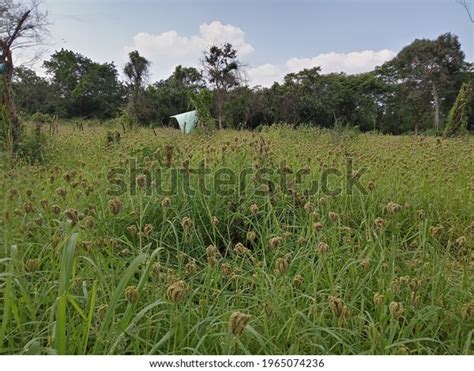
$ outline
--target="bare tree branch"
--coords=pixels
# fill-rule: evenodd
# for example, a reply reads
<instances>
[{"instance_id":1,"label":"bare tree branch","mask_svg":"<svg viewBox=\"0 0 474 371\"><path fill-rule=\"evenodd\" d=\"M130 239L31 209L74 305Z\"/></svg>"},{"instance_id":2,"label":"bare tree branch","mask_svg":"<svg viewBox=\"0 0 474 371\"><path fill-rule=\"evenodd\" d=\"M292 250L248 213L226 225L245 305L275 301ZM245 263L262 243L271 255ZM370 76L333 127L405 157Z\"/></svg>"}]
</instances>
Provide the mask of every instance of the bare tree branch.
<instances>
[{"instance_id":1,"label":"bare tree branch","mask_svg":"<svg viewBox=\"0 0 474 371\"><path fill-rule=\"evenodd\" d=\"M41 11L39 0L1 0L0 7L0 62L5 66L3 74L1 75L2 83L2 92L0 92L0 106L6 106L8 116L11 123L10 133L13 143L16 144L19 140L21 132L21 125L17 115L14 100L12 86L12 82L14 67L13 56L13 50L30 48L42 44L48 34L47 29L47 13Z\"/></svg>"},{"instance_id":2,"label":"bare tree branch","mask_svg":"<svg viewBox=\"0 0 474 371\"><path fill-rule=\"evenodd\" d=\"M472 15L470 7L467 0L456 0L458 4L465 8L466 11L471 22L474 23L474 19Z\"/></svg>"},{"instance_id":3,"label":"bare tree branch","mask_svg":"<svg viewBox=\"0 0 474 371\"><path fill-rule=\"evenodd\" d=\"M13 32L13 33L7 41L7 45L10 49L13 43L19 35L23 28L26 21L31 13L31 10L28 10L21 16L16 27Z\"/></svg>"},{"instance_id":4,"label":"bare tree branch","mask_svg":"<svg viewBox=\"0 0 474 371\"><path fill-rule=\"evenodd\" d=\"M7 45L10 49L28 48L39 45L43 45L49 36L48 29L49 24L47 20L47 13L40 10L40 0L21 1L15 0L2 0L0 7L0 41Z\"/></svg>"}]
</instances>

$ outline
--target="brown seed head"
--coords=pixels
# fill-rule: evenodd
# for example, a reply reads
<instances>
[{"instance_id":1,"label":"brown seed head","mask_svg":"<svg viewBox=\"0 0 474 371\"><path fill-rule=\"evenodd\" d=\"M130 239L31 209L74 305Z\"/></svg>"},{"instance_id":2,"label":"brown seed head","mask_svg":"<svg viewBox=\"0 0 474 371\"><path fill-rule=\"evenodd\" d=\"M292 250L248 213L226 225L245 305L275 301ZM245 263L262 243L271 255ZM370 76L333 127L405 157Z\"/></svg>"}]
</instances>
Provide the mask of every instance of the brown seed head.
<instances>
[{"instance_id":1,"label":"brown seed head","mask_svg":"<svg viewBox=\"0 0 474 371\"><path fill-rule=\"evenodd\" d=\"M328 218L332 221L334 222L338 220L339 219L339 215L337 213L333 212L329 212L328 214Z\"/></svg>"},{"instance_id":2,"label":"brown seed head","mask_svg":"<svg viewBox=\"0 0 474 371\"><path fill-rule=\"evenodd\" d=\"M192 275L196 274L198 269L197 265L194 261L190 261L192 262L187 263L185 267L186 271L188 275Z\"/></svg>"},{"instance_id":3,"label":"brown seed head","mask_svg":"<svg viewBox=\"0 0 474 371\"><path fill-rule=\"evenodd\" d=\"M237 243L234 248L233 251L235 254L242 256L250 255L251 251L247 248L241 243Z\"/></svg>"},{"instance_id":4,"label":"brown seed head","mask_svg":"<svg viewBox=\"0 0 474 371\"><path fill-rule=\"evenodd\" d=\"M221 267L221 271L223 275L227 277L231 275L233 271L232 266L228 263L223 263Z\"/></svg>"},{"instance_id":5,"label":"brown seed head","mask_svg":"<svg viewBox=\"0 0 474 371\"><path fill-rule=\"evenodd\" d=\"M396 320L400 319L404 312L404 308L403 303L399 302L391 302L389 305L389 311L393 319L394 318Z\"/></svg>"},{"instance_id":6,"label":"brown seed head","mask_svg":"<svg viewBox=\"0 0 474 371\"><path fill-rule=\"evenodd\" d=\"M24 267L26 272L30 272L29 273L38 271L40 268L41 263L40 259L29 259L24 262Z\"/></svg>"},{"instance_id":7,"label":"brown seed head","mask_svg":"<svg viewBox=\"0 0 474 371\"><path fill-rule=\"evenodd\" d=\"M254 231L248 231L246 237L247 241L248 241L253 244L257 236L256 232Z\"/></svg>"},{"instance_id":8,"label":"brown seed head","mask_svg":"<svg viewBox=\"0 0 474 371\"><path fill-rule=\"evenodd\" d=\"M320 242L318 245L317 249L319 253L323 255L327 253L328 252L330 248L328 244L324 242Z\"/></svg>"},{"instance_id":9,"label":"brown seed head","mask_svg":"<svg viewBox=\"0 0 474 371\"><path fill-rule=\"evenodd\" d=\"M60 197L65 198L65 197L67 194L67 193L66 189L62 188L58 188L57 190L56 188L56 192Z\"/></svg>"},{"instance_id":10,"label":"brown seed head","mask_svg":"<svg viewBox=\"0 0 474 371\"><path fill-rule=\"evenodd\" d=\"M231 314L229 321L229 331L235 336L239 336L243 333L251 318L251 316L250 315L239 312L235 312Z\"/></svg>"},{"instance_id":11,"label":"brown seed head","mask_svg":"<svg viewBox=\"0 0 474 371\"><path fill-rule=\"evenodd\" d=\"M417 211L417 215L419 219L420 220L424 220L425 218L425 211L422 209L421 209Z\"/></svg>"},{"instance_id":12,"label":"brown seed head","mask_svg":"<svg viewBox=\"0 0 474 371\"><path fill-rule=\"evenodd\" d=\"M317 231L321 231L323 228L323 224L321 222L317 222L313 224L313 228Z\"/></svg>"},{"instance_id":13,"label":"brown seed head","mask_svg":"<svg viewBox=\"0 0 474 371\"><path fill-rule=\"evenodd\" d=\"M276 237L274 237L269 240L269 248L272 249L276 249L281 246L281 245L283 242L283 238L278 236Z\"/></svg>"},{"instance_id":14,"label":"brown seed head","mask_svg":"<svg viewBox=\"0 0 474 371\"><path fill-rule=\"evenodd\" d=\"M310 202L307 202L304 206L304 211L305 209L306 213L310 214L314 212L315 208L314 204Z\"/></svg>"},{"instance_id":15,"label":"brown seed head","mask_svg":"<svg viewBox=\"0 0 474 371\"><path fill-rule=\"evenodd\" d=\"M209 258L213 257L217 257L219 255L219 251L217 247L214 245L209 245L206 249L206 253L208 257Z\"/></svg>"},{"instance_id":16,"label":"brown seed head","mask_svg":"<svg viewBox=\"0 0 474 371\"><path fill-rule=\"evenodd\" d=\"M59 205L55 204L51 206L51 211L54 213L52 214L58 215L61 211L61 209Z\"/></svg>"},{"instance_id":17,"label":"brown seed head","mask_svg":"<svg viewBox=\"0 0 474 371\"><path fill-rule=\"evenodd\" d=\"M213 226L217 226L219 224L219 220L216 216L212 216L211 219L211 223Z\"/></svg>"},{"instance_id":18,"label":"brown seed head","mask_svg":"<svg viewBox=\"0 0 474 371\"><path fill-rule=\"evenodd\" d=\"M102 321L104 317L107 310L108 306L107 304L103 304L99 305L97 312L98 319L101 321Z\"/></svg>"},{"instance_id":19,"label":"brown seed head","mask_svg":"<svg viewBox=\"0 0 474 371\"><path fill-rule=\"evenodd\" d=\"M329 299L329 301L330 307L335 316L339 318L342 317L345 311L345 307L344 303L341 298L336 297L332 296Z\"/></svg>"},{"instance_id":20,"label":"brown seed head","mask_svg":"<svg viewBox=\"0 0 474 371\"><path fill-rule=\"evenodd\" d=\"M186 233L188 233L189 232L193 225L193 223L192 219L188 217L184 217L181 222L183 228Z\"/></svg>"},{"instance_id":21,"label":"brown seed head","mask_svg":"<svg viewBox=\"0 0 474 371\"><path fill-rule=\"evenodd\" d=\"M154 225L148 224L146 226L145 224L144 230L144 234L147 238L150 237L153 232L154 229L153 226Z\"/></svg>"},{"instance_id":22,"label":"brown seed head","mask_svg":"<svg viewBox=\"0 0 474 371\"><path fill-rule=\"evenodd\" d=\"M25 204L24 202L23 208L26 214L27 213L32 213L34 210L33 206L31 202L26 202Z\"/></svg>"},{"instance_id":23,"label":"brown seed head","mask_svg":"<svg viewBox=\"0 0 474 371\"><path fill-rule=\"evenodd\" d=\"M43 199L40 201L41 207L45 210L49 209L48 208L49 202L47 199Z\"/></svg>"},{"instance_id":24,"label":"brown seed head","mask_svg":"<svg viewBox=\"0 0 474 371\"><path fill-rule=\"evenodd\" d=\"M278 258L276 261L275 269L276 273L281 274L285 274L288 269L289 264L287 260L285 258L281 257L282 258Z\"/></svg>"},{"instance_id":25,"label":"brown seed head","mask_svg":"<svg viewBox=\"0 0 474 371\"><path fill-rule=\"evenodd\" d=\"M122 208L122 203L120 199L119 198L115 198L109 201L109 209L113 215L117 215L120 212Z\"/></svg>"},{"instance_id":26,"label":"brown seed head","mask_svg":"<svg viewBox=\"0 0 474 371\"><path fill-rule=\"evenodd\" d=\"M73 208L69 208L64 211L64 214L68 220L69 218L69 220L74 223L77 222L79 214L77 210Z\"/></svg>"},{"instance_id":27,"label":"brown seed head","mask_svg":"<svg viewBox=\"0 0 474 371\"><path fill-rule=\"evenodd\" d=\"M146 175L139 175L136 177L136 181L137 185L141 188L143 188L145 187L147 183L147 179Z\"/></svg>"},{"instance_id":28,"label":"brown seed head","mask_svg":"<svg viewBox=\"0 0 474 371\"><path fill-rule=\"evenodd\" d=\"M370 259L368 258L366 258L362 260L360 264L366 272L369 268L370 266Z\"/></svg>"},{"instance_id":29,"label":"brown seed head","mask_svg":"<svg viewBox=\"0 0 474 371\"><path fill-rule=\"evenodd\" d=\"M171 201L169 197L164 197L161 203L161 206L166 209L170 207L171 205Z\"/></svg>"},{"instance_id":30,"label":"brown seed head","mask_svg":"<svg viewBox=\"0 0 474 371\"><path fill-rule=\"evenodd\" d=\"M374 305L379 306L383 303L384 299L384 295L380 293L376 292L373 297L373 301Z\"/></svg>"},{"instance_id":31,"label":"brown seed head","mask_svg":"<svg viewBox=\"0 0 474 371\"><path fill-rule=\"evenodd\" d=\"M259 209L258 205L254 203L254 205L253 203L250 207L250 210L253 215L256 215L258 213Z\"/></svg>"},{"instance_id":32,"label":"brown seed head","mask_svg":"<svg viewBox=\"0 0 474 371\"><path fill-rule=\"evenodd\" d=\"M124 293L126 298L129 303L133 304L137 302L139 298L139 294L138 290L136 286L129 286L125 289Z\"/></svg>"},{"instance_id":33,"label":"brown seed head","mask_svg":"<svg viewBox=\"0 0 474 371\"><path fill-rule=\"evenodd\" d=\"M375 226L378 230L382 230L386 225L386 221L383 219L379 217L378 217L374 220L374 224Z\"/></svg>"},{"instance_id":34,"label":"brown seed head","mask_svg":"<svg viewBox=\"0 0 474 371\"><path fill-rule=\"evenodd\" d=\"M295 275L295 276L293 280L293 283L297 289L301 288L302 285L304 281L304 278L299 274Z\"/></svg>"},{"instance_id":35,"label":"brown seed head","mask_svg":"<svg viewBox=\"0 0 474 371\"><path fill-rule=\"evenodd\" d=\"M464 236L462 236L458 238L455 241L456 245L460 247L462 247L466 244L467 240L468 239Z\"/></svg>"},{"instance_id":36,"label":"brown seed head","mask_svg":"<svg viewBox=\"0 0 474 371\"><path fill-rule=\"evenodd\" d=\"M138 232L138 229L136 225L131 225L127 227L127 231L131 234L129 235L136 236Z\"/></svg>"},{"instance_id":37,"label":"brown seed head","mask_svg":"<svg viewBox=\"0 0 474 371\"><path fill-rule=\"evenodd\" d=\"M399 212L402 210L402 206L400 204L393 202L389 202L385 207L386 212L390 214L394 214Z\"/></svg>"},{"instance_id":38,"label":"brown seed head","mask_svg":"<svg viewBox=\"0 0 474 371\"><path fill-rule=\"evenodd\" d=\"M167 295L169 299L175 303L179 303L182 302L185 297L188 290L188 285L183 280L175 282L168 287L167 291Z\"/></svg>"}]
</instances>

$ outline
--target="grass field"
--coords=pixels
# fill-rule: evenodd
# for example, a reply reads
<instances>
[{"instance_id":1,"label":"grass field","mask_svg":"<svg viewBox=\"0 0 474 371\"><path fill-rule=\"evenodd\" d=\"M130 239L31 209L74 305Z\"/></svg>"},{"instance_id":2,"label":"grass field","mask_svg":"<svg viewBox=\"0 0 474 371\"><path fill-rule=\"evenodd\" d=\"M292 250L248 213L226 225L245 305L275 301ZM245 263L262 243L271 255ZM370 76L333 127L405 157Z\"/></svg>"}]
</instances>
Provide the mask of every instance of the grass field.
<instances>
[{"instance_id":1,"label":"grass field","mask_svg":"<svg viewBox=\"0 0 474 371\"><path fill-rule=\"evenodd\" d=\"M171 129L133 131L122 135L120 142L108 144L106 128L88 127L82 132L62 125L59 134L52 137L46 163L35 165L1 163L0 178L2 221L0 228L0 354L47 354L473 354L474 312L473 289L474 191L474 139L470 137L452 139L406 136L387 136L277 127L258 133L230 131L185 136ZM171 184L174 176L179 181L169 196L157 186ZM203 160L209 173L203 178L196 173ZM311 186L318 179L320 187Z\"/></svg>"}]
</instances>

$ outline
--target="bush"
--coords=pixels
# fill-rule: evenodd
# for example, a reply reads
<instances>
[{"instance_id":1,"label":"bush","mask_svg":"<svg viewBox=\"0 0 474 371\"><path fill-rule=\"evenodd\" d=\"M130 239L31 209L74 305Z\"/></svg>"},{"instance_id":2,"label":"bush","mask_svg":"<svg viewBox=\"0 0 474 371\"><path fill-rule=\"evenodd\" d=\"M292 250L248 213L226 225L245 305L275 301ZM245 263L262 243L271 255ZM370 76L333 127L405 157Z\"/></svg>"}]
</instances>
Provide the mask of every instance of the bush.
<instances>
[{"instance_id":1,"label":"bush","mask_svg":"<svg viewBox=\"0 0 474 371\"><path fill-rule=\"evenodd\" d=\"M212 115L211 111L213 99L212 91L205 89L197 93L190 93L189 98L197 111L198 119L198 124L197 128L201 133L202 131L208 133L214 131L216 127L216 121Z\"/></svg>"},{"instance_id":2,"label":"bush","mask_svg":"<svg viewBox=\"0 0 474 371\"><path fill-rule=\"evenodd\" d=\"M10 125L6 112L6 108L4 107L0 107L0 149L1 151L10 152L12 147L11 138L11 134Z\"/></svg>"},{"instance_id":3,"label":"bush","mask_svg":"<svg viewBox=\"0 0 474 371\"><path fill-rule=\"evenodd\" d=\"M43 163L46 159L46 155L48 147L48 138L46 134L35 130L34 132L25 133L22 138L22 140L19 144L16 154L17 154L18 158L26 160L29 164Z\"/></svg>"},{"instance_id":4,"label":"bush","mask_svg":"<svg viewBox=\"0 0 474 371\"><path fill-rule=\"evenodd\" d=\"M114 131L107 131L106 140L106 145L109 146L120 143L121 137L120 133L116 130Z\"/></svg>"},{"instance_id":5,"label":"bush","mask_svg":"<svg viewBox=\"0 0 474 371\"><path fill-rule=\"evenodd\" d=\"M455 102L449 113L448 118L448 122L445 130L444 135L448 137L451 136L468 131L468 120L471 113L471 105L472 99L474 92L474 87L471 81L470 83L463 83Z\"/></svg>"}]
</instances>

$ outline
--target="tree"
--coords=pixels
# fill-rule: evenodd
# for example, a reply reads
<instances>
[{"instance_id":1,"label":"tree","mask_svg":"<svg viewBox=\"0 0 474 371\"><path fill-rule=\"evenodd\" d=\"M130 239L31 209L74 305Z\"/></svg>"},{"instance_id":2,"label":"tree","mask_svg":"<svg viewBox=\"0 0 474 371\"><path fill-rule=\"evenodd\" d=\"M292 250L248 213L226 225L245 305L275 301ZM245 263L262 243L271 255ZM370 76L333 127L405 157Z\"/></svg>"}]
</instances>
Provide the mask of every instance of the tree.
<instances>
[{"instance_id":1,"label":"tree","mask_svg":"<svg viewBox=\"0 0 474 371\"><path fill-rule=\"evenodd\" d=\"M457 78L466 68L465 57L457 37L449 32L440 36L436 40L418 39L400 51L394 59L384 64L384 69L379 69L390 83L404 85L404 90L410 94L411 104L416 106L415 110L422 113L427 111L427 104L431 105L433 116L433 125L436 130L440 130L440 118L441 106L446 97L451 93L453 89L457 90L455 84L458 80Z\"/></svg>"},{"instance_id":2,"label":"tree","mask_svg":"<svg viewBox=\"0 0 474 371\"><path fill-rule=\"evenodd\" d=\"M113 63L99 64L80 54L68 50L62 49L53 54L49 60L45 61L43 65L51 79L51 87L55 94L55 100L56 112L63 117L86 117L109 118L115 116L123 102L124 89L118 78L118 71Z\"/></svg>"},{"instance_id":3,"label":"tree","mask_svg":"<svg viewBox=\"0 0 474 371\"><path fill-rule=\"evenodd\" d=\"M146 122L146 117L145 112L147 108L146 106L147 102L144 96L144 89L146 81L149 75L149 69L150 63L147 59L140 55L136 50L129 53L129 61L124 68L124 72L128 80L129 94L129 101L128 110L130 115L134 120L136 122Z\"/></svg>"},{"instance_id":4,"label":"tree","mask_svg":"<svg viewBox=\"0 0 474 371\"><path fill-rule=\"evenodd\" d=\"M33 0L27 3L13 0L3 0L0 6L0 63L5 64L5 70L2 76L3 90L0 94L0 107L6 105L8 117L11 124L11 135L13 143L16 143L19 139L21 131L20 123L16 112L12 89L12 82L14 70L13 51L22 48L30 48L42 42L47 33L46 28L47 28L46 13L41 12L38 0Z\"/></svg>"},{"instance_id":5,"label":"tree","mask_svg":"<svg viewBox=\"0 0 474 371\"><path fill-rule=\"evenodd\" d=\"M225 101L225 97L228 91L241 83L242 79L240 73L240 64L237 58L237 52L230 43L226 43L222 47L216 46L210 47L209 51L205 53L203 61L203 67L207 78L210 84L215 88L216 94L216 102L219 128L223 129L224 114L223 110Z\"/></svg>"},{"instance_id":6,"label":"tree","mask_svg":"<svg viewBox=\"0 0 474 371\"><path fill-rule=\"evenodd\" d=\"M36 72L25 67L16 67L13 76L12 86L16 108L21 112L28 114L33 114L37 112L46 113L54 113L56 108L55 104L57 100L57 95L55 94L55 90L46 79L37 75Z\"/></svg>"},{"instance_id":7,"label":"tree","mask_svg":"<svg viewBox=\"0 0 474 371\"><path fill-rule=\"evenodd\" d=\"M94 117L102 119L116 116L123 101L124 91L123 87L118 78L118 71L113 63L107 63L101 64L97 63L93 63L81 78L78 84L71 94L73 104L76 111L71 113L73 116Z\"/></svg>"},{"instance_id":8,"label":"tree","mask_svg":"<svg viewBox=\"0 0 474 371\"><path fill-rule=\"evenodd\" d=\"M173 73L168 79L159 81L149 86L145 90L145 98L148 103L147 105L149 108L147 121L151 121L165 123L170 116L187 111L193 108L190 98L191 95L196 94L204 88L204 84L201 73L196 69L192 67L184 67L178 64Z\"/></svg>"}]
</instances>

